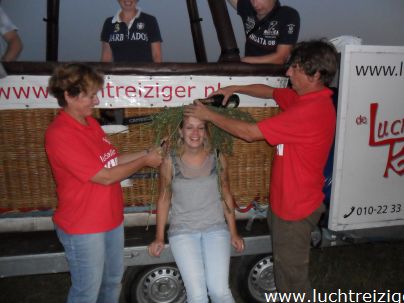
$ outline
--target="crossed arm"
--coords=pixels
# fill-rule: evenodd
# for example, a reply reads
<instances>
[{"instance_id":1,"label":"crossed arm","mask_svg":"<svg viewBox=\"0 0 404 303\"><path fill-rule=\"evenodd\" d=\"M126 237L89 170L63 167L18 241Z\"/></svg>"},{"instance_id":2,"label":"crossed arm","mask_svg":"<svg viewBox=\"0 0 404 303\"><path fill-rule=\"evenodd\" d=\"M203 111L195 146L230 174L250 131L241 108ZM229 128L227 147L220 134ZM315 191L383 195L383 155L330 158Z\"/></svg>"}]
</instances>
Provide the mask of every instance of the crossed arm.
<instances>
[{"instance_id":1,"label":"crossed arm","mask_svg":"<svg viewBox=\"0 0 404 303\"><path fill-rule=\"evenodd\" d=\"M8 32L3 35L3 37L7 44L7 48L1 59L3 61L13 61L17 59L23 48L23 45L21 40L16 30L11 30L13 31Z\"/></svg>"}]
</instances>

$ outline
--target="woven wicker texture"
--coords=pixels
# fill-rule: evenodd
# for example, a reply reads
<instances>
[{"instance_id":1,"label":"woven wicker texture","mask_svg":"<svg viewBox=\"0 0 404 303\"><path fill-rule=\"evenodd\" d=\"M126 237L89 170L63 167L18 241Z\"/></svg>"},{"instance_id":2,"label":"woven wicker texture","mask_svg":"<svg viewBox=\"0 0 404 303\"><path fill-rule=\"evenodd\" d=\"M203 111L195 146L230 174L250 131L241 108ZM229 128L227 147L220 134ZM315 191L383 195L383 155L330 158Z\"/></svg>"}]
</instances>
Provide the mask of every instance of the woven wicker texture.
<instances>
[{"instance_id":1,"label":"woven wicker texture","mask_svg":"<svg viewBox=\"0 0 404 303\"><path fill-rule=\"evenodd\" d=\"M29 109L25 110L6 110L0 111L0 161L1 165L0 170L0 210L20 210L33 209L52 208L56 206L56 202L55 187L50 168L46 156L44 146L44 134L47 127L53 119L57 112L56 110L44 109Z\"/></svg>"},{"instance_id":2,"label":"woven wicker texture","mask_svg":"<svg viewBox=\"0 0 404 303\"><path fill-rule=\"evenodd\" d=\"M20 211L55 208L57 203L55 191L55 186L44 148L44 134L48 125L56 115L57 110L51 109L28 109L24 110L0 110L0 211ZM229 167L230 185L236 201L240 205L246 205L255 199L262 203L266 203L268 196L271 165L274 149L264 142L246 143L235 138L232 156L228 157ZM155 203L158 193L158 179L150 178L150 174L156 171L147 168L139 172L133 180L133 186L123 188L126 206ZM149 147L154 143L153 132L148 123L129 125L129 132L109 135L111 141L121 152L142 150ZM243 108L258 120L275 115L279 110L276 108ZM162 109L156 108L126 108L125 117L141 116L155 113Z\"/></svg>"}]
</instances>

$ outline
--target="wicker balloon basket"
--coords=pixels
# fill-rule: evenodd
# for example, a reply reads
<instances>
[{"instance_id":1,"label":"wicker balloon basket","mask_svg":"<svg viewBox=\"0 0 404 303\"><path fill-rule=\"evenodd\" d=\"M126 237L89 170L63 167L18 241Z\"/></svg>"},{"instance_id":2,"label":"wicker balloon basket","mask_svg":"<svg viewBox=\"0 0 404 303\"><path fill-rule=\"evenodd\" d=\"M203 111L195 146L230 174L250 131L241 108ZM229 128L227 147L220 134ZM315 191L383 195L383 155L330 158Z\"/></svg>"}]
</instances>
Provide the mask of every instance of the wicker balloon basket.
<instances>
[{"instance_id":1,"label":"wicker balloon basket","mask_svg":"<svg viewBox=\"0 0 404 303\"><path fill-rule=\"evenodd\" d=\"M47 159L44 147L44 136L46 129L57 113L58 109L28 109L24 110L0 110L0 212L21 212L25 211L54 209L57 204L55 185ZM235 139L234 144L233 155L228 156L230 184L234 196L237 203L242 206L248 204L254 200L260 203L267 203L268 197L271 165L274 149L265 142L248 143ZM123 188L126 206L146 205L155 203L158 195L158 180L154 176L156 171L149 169L144 169L132 179L134 185ZM153 133L149 123L129 125L129 132L110 135L110 140L121 152L130 151L137 151L149 147L153 142ZM278 114L278 108L269 107L267 108L242 108L258 120ZM162 108L127 108L124 115L128 117L146 115L158 112Z\"/></svg>"}]
</instances>

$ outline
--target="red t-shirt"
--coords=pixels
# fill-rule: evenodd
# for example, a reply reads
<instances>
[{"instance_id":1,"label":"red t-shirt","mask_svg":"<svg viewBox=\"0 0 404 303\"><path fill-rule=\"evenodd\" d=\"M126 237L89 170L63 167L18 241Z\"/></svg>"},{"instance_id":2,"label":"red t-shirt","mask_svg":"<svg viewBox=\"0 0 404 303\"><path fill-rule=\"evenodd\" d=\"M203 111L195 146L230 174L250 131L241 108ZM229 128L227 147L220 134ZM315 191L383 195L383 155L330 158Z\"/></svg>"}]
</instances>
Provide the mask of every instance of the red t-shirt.
<instances>
[{"instance_id":1,"label":"red t-shirt","mask_svg":"<svg viewBox=\"0 0 404 303\"><path fill-rule=\"evenodd\" d=\"M81 124L62 110L47 129L45 137L45 147L55 180L58 199L58 205L53 218L55 223L66 232L70 234L96 233L110 230L123 223L123 196L119 181L108 186L95 183L89 180L104 167L112 167L117 165L118 151L109 141L97 121L91 117L87 117L88 127Z\"/></svg>"},{"instance_id":2,"label":"red t-shirt","mask_svg":"<svg viewBox=\"0 0 404 303\"><path fill-rule=\"evenodd\" d=\"M324 182L323 172L334 137L336 120L336 113L331 99L332 91L326 88L322 90L300 96L294 91L288 88L274 90L273 97L282 110L280 114L259 122L258 126L267 141L272 145L278 145L273 165L270 189L270 197L271 209L276 215L285 220L295 221L305 218L320 206L324 198L322 189Z\"/></svg>"}]
</instances>

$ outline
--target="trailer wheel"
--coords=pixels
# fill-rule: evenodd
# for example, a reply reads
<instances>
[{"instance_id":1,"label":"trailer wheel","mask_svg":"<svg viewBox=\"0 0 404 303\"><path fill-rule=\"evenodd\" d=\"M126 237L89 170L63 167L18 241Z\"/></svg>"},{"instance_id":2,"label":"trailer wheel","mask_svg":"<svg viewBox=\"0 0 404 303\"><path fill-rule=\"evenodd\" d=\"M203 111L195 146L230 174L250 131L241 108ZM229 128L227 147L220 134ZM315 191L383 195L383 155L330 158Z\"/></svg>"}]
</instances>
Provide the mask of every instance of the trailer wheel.
<instances>
[{"instance_id":1,"label":"trailer wheel","mask_svg":"<svg viewBox=\"0 0 404 303\"><path fill-rule=\"evenodd\" d=\"M243 298L247 302L271 302L266 299L265 293L276 293L276 289L274 277L272 255L261 255L257 257L257 256L246 258L243 268L243 270L240 275L239 284L240 293Z\"/></svg>"},{"instance_id":2,"label":"trailer wheel","mask_svg":"<svg viewBox=\"0 0 404 303\"><path fill-rule=\"evenodd\" d=\"M131 302L142 303L182 303L186 302L186 294L183 282L179 271L177 267L168 265L157 266L149 267L139 273L131 287Z\"/></svg>"}]
</instances>

